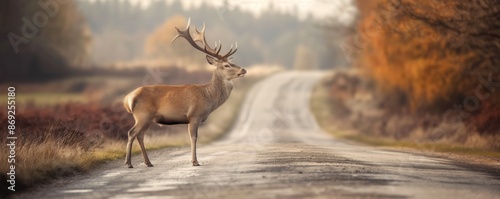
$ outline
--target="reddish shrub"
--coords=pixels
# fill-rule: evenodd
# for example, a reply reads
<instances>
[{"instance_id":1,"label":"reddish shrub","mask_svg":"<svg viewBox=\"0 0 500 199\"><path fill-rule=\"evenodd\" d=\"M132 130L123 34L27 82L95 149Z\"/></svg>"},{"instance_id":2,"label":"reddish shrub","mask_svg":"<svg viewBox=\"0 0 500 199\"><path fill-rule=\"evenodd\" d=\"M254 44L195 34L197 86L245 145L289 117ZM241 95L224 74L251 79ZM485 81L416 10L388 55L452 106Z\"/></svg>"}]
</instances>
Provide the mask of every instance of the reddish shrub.
<instances>
[{"instance_id":1,"label":"reddish shrub","mask_svg":"<svg viewBox=\"0 0 500 199\"><path fill-rule=\"evenodd\" d=\"M45 108L39 108L31 107L26 109L27 111L18 112L16 115L17 136L22 137L23 140L39 141L42 142L47 138L52 137L59 138L62 144L72 145L75 144L86 144L87 140L94 140L103 137L120 140L126 140L128 131L133 125L133 119L130 114L126 112L124 108L120 105L106 106L90 104L78 104L68 103ZM7 123L7 116L1 112L0 117L1 123ZM6 130L6 126L1 126L2 130ZM5 139L3 136L1 139Z\"/></svg>"}]
</instances>

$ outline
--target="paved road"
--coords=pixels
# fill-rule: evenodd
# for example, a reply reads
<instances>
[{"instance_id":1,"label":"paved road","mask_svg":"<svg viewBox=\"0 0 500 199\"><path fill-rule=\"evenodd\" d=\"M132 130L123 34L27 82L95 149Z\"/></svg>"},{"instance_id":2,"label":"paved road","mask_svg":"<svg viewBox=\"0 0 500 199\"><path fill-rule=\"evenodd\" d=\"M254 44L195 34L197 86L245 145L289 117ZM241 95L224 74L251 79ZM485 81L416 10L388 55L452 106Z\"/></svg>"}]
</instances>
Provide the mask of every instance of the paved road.
<instances>
[{"instance_id":1,"label":"paved road","mask_svg":"<svg viewBox=\"0 0 500 199\"><path fill-rule=\"evenodd\" d=\"M434 158L399 152L381 150L376 148L349 144L336 140L321 130L314 120L309 110L309 99L312 87L321 77L321 73L304 73L290 72L277 75L260 82L249 93L237 123L231 132L222 140L209 144L199 146L198 155L201 167L191 167L189 147L164 149L150 152L150 159L156 167L150 168L139 164L141 157L137 156L133 158L134 169L127 169L121 160L110 163L87 175L79 176L39 189L40 192L23 197L38 198L227 198L482 198L500 198L500 178L491 173L471 170L449 160Z\"/></svg>"}]
</instances>

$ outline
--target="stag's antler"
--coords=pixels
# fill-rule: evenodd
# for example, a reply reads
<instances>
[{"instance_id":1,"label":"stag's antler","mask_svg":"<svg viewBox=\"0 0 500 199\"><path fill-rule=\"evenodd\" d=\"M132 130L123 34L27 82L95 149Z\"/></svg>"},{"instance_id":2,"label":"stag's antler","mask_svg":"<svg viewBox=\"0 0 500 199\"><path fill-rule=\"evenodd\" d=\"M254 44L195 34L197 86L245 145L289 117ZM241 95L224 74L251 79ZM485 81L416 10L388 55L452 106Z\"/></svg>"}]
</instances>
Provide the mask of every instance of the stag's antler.
<instances>
[{"instance_id":1,"label":"stag's antler","mask_svg":"<svg viewBox=\"0 0 500 199\"><path fill-rule=\"evenodd\" d=\"M224 55L219 54L222 48L221 42L215 42L215 48L212 48L207 44L205 36L205 24L204 22L203 27L201 31L200 31L195 27L195 32L192 37L190 30L190 19L189 17L186 29L182 31L178 29L180 28L175 27L175 30L176 28L178 34L175 36L171 42L172 44L177 38L181 37L185 38L191 46L192 46L198 50L204 52L204 53L220 60L226 59L237 51L237 42L235 48L233 51L233 45L231 45L231 47L228 53ZM200 46L195 42L201 42L202 46Z\"/></svg>"}]
</instances>

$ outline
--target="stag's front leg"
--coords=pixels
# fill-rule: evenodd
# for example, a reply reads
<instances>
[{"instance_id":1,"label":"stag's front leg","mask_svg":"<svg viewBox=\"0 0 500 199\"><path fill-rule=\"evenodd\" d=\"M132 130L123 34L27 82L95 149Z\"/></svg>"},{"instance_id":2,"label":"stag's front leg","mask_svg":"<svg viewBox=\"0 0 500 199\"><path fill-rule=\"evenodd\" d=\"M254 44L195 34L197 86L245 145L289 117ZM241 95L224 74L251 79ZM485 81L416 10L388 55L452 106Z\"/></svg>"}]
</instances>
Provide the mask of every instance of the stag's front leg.
<instances>
[{"instance_id":1,"label":"stag's front leg","mask_svg":"<svg viewBox=\"0 0 500 199\"><path fill-rule=\"evenodd\" d=\"M196 145L198 133L198 129L200 121L201 120L196 119L189 122L188 129L190 135L191 143L192 162L193 166L200 166L200 165L197 160L196 149Z\"/></svg>"}]
</instances>

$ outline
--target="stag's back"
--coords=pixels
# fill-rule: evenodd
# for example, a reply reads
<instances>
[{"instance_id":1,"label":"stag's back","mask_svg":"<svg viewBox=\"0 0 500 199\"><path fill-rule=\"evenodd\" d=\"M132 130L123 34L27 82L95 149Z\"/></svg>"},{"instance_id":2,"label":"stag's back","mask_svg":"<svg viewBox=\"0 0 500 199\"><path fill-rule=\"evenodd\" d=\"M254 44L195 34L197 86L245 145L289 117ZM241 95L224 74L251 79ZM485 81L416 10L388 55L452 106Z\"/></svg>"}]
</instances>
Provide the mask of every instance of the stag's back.
<instances>
[{"instance_id":1,"label":"stag's back","mask_svg":"<svg viewBox=\"0 0 500 199\"><path fill-rule=\"evenodd\" d=\"M197 85L160 85L156 86L149 86L139 87L127 95L124 99L124 105L128 112L134 113L138 110L142 112L159 113L173 115L189 115L190 111L202 107L209 107L206 103L205 96L201 87Z\"/></svg>"}]
</instances>

